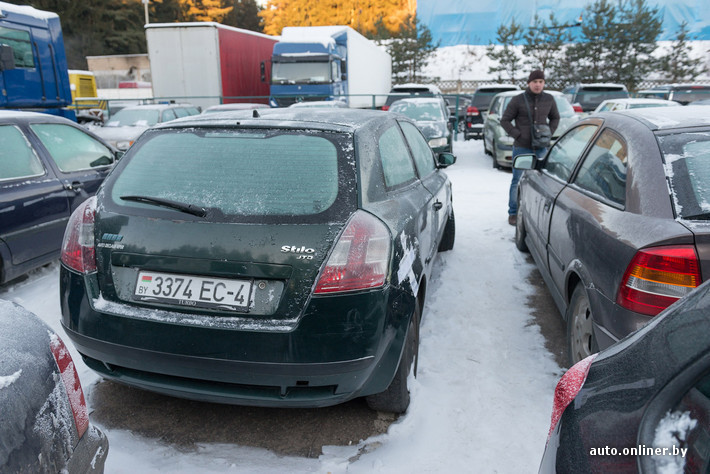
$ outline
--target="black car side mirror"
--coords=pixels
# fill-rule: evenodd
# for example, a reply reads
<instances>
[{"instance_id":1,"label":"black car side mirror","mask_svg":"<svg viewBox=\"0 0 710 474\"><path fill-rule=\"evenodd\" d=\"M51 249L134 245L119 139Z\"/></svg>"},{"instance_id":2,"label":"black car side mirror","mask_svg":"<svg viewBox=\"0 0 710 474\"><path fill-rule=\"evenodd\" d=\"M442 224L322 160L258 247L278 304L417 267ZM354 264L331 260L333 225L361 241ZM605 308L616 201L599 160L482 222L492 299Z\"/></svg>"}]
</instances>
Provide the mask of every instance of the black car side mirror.
<instances>
[{"instance_id":1,"label":"black car side mirror","mask_svg":"<svg viewBox=\"0 0 710 474\"><path fill-rule=\"evenodd\" d=\"M445 168L455 163L456 161L456 156L451 153L437 153L437 168Z\"/></svg>"},{"instance_id":2,"label":"black car side mirror","mask_svg":"<svg viewBox=\"0 0 710 474\"><path fill-rule=\"evenodd\" d=\"M526 170L534 169L537 158L535 154L521 154L516 156L513 165L514 169Z\"/></svg>"}]
</instances>

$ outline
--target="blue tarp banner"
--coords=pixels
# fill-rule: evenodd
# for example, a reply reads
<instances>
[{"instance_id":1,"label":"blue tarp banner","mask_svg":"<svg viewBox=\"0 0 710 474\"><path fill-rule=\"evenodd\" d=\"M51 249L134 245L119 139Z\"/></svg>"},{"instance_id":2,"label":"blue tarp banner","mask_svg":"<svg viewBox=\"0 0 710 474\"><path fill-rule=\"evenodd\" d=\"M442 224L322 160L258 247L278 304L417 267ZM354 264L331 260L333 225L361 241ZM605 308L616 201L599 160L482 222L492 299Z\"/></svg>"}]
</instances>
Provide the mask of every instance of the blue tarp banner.
<instances>
[{"instance_id":1,"label":"blue tarp banner","mask_svg":"<svg viewBox=\"0 0 710 474\"><path fill-rule=\"evenodd\" d=\"M535 13L543 20L547 20L552 11L560 24L575 24L584 11L584 7L593 1L565 0L417 0L417 16L431 31L435 42L441 40L440 46L450 46L462 44L472 44L485 45L496 42L496 31L500 25L509 25L513 19L524 26L531 26ZM710 40L710 0L647 0L647 6L658 8L663 24L663 31L658 41L674 41L682 21L687 22L691 38L695 40Z\"/></svg>"}]
</instances>

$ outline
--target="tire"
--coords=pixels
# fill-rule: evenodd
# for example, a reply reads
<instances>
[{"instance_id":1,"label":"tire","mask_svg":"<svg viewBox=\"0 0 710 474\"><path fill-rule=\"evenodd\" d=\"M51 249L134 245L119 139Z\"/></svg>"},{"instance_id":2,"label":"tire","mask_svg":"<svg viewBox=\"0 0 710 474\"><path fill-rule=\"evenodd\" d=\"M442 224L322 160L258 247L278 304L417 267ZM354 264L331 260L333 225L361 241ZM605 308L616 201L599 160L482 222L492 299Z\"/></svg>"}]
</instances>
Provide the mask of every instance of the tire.
<instances>
[{"instance_id":1,"label":"tire","mask_svg":"<svg viewBox=\"0 0 710 474\"><path fill-rule=\"evenodd\" d=\"M570 367L581 360L598 351L598 346L594 335L593 326L593 317L586 291L582 283L578 283L574 290L570 303L567 309L566 319L567 327L567 339L568 361Z\"/></svg>"},{"instance_id":2,"label":"tire","mask_svg":"<svg viewBox=\"0 0 710 474\"><path fill-rule=\"evenodd\" d=\"M495 142L494 138L493 142L491 155L493 159L493 168L495 169L499 169L501 168L497 161L497 151Z\"/></svg>"},{"instance_id":3,"label":"tire","mask_svg":"<svg viewBox=\"0 0 710 474\"><path fill-rule=\"evenodd\" d=\"M446 222L446 225L440 242L438 247L438 251L440 252L452 250L454 246L455 236L455 218L453 208Z\"/></svg>"},{"instance_id":4,"label":"tire","mask_svg":"<svg viewBox=\"0 0 710 474\"><path fill-rule=\"evenodd\" d=\"M525 241L526 236L527 232L526 231L522 213L520 207L520 201L518 198L518 211L516 219L515 234L515 244L518 250L522 252L530 252Z\"/></svg>"},{"instance_id":5,"label":"tire","mask_svg":"<svg viewBox=\"0 0 710 474\"><path fill-rule=\"evenodd\" d=\"M415 309L410 321L407 333L405 345L399 365L392 381L387 389L383 392L365 397L366 402L371 409L378 411L400 414L406 411L410 402L410 396L407 381L410 371L414 366L414 374L416 377L416 362L418 358L419 340L419 324L421 317L421 309L419 305L419 301L415 301Z\"/></svg>"}]
</instances>

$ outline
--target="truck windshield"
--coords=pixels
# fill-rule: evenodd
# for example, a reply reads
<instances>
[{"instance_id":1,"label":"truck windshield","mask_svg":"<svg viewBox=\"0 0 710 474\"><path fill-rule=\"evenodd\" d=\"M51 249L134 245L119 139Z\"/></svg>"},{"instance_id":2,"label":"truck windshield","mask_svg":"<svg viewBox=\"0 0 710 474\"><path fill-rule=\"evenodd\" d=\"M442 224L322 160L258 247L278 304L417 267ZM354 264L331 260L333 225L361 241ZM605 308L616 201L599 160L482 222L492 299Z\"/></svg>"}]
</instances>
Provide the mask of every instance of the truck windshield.
<instances>
[{"instance_id":1,"label":"truck windshield","mask_svg":"<svg viewBox=\"0 0 710 474\"><path fill-rule=\"evenodd\" d=\"M329 62L274 62L272 68L272 84L303 83L327 83L331 82L331 68Z\"/></svg>"}]
</instances>

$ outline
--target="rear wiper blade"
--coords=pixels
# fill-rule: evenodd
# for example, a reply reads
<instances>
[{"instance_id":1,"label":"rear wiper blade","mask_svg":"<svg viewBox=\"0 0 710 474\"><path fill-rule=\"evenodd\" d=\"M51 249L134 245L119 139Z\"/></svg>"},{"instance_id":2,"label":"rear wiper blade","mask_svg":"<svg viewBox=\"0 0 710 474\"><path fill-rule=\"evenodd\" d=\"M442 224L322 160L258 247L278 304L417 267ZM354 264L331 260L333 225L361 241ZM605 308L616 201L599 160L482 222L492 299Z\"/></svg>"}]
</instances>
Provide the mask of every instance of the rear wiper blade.
<instances>
[{"instance_id":1,"label":"rear wiper blade","mask_svg":"<svg viewBox=\"0 0 710 474\"><path fill-rule=\"evenodd\" d=\"M153 197L132 195L128 195L126 196L121 196L122 200L139 202L143 203L152 204L169 208L193 215L200 217L206 217L207 211L205 208L189 204L186 204L166 199Z\"/></svg>"},{"instance_id":2,"label":"rear wiper blade","mask_svg":"<svg viewBox=\"0 0 710 474\"><path fill-rule=\"evenodd\" d=\"M682 219L685 220L710 220L710 213L702 213L697 215L689 216L683 216Z\"/></svg>"}]
</instances>

